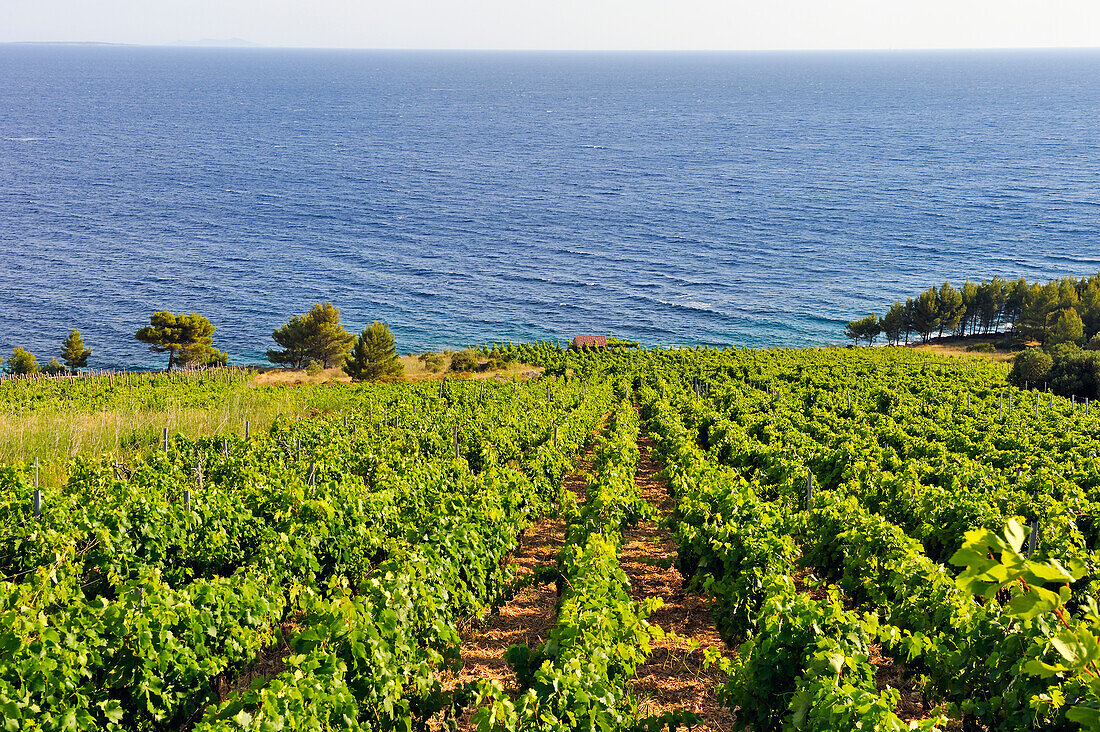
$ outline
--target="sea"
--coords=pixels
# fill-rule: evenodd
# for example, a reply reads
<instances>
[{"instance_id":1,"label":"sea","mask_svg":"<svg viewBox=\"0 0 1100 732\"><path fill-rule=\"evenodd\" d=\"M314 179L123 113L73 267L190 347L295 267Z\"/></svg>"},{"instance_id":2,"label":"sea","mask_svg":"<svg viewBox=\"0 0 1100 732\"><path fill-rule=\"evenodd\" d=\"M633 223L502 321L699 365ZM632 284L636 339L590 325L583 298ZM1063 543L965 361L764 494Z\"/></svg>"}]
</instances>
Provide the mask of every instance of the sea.
<instances>
[{"instance_id":1,"label":"sea","mask_svg":"<svg viewBox=\"0 0 1100 732\"><path fill-rule=\"evenodd\" d=\"M215 343L237 363L262 362L275 328L320 300L337 304L350 331L384 320L403 352L608 333L656 347L693 345L808 346L842 343L845 322L944 281L1001 277L1041 280L1100 272L1100 50L747 53L416 52L8 44L0 47L0 356L21 345L48 361L72 327L82 330L96 368L151 368L166 362L133 338L153 311L200 312L216 324Z\"/></svg>"}]
</instances>

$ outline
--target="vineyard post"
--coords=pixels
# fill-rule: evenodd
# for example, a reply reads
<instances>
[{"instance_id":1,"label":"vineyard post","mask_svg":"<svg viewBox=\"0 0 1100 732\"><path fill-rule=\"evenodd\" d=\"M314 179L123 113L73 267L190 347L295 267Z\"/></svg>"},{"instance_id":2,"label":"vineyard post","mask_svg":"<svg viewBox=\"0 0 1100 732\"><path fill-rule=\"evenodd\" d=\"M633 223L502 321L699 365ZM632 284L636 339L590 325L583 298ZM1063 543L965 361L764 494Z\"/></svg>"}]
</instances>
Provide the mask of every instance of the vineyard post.
<instances>
[{"instance_id":1,"label":"vineyard post","mask_svg":"<svg viewBox=\"0 0 1100 732\"><path fill-rule=\"evenodd\" d=\"M184 509L186 513L191 511L191 490L184 490L183 499L184 497Z\"/></svg>"},{"instance_id":2,"label":"vineyard post","mask_svg":"<svg viewBox=\"0 0 1100 732\"><path fill-rule=\"evenodd\" d=\"M311 462L310 469L308 476L307 482L310 487L315 486L316 464L315 462Z\"/></svg>"},{"instance_id":3,"label":"vineyard post","mask_svg":"<svg viewBox=\"0 0 1100 732\"><path fill-rule=\"evenodd\" d=\"M808 466L807 469L806 496L806 510L810 509L813 496L813 488L814 484L812 472Z\"/></svg>"},{"instance_id":4,"label":"vineyard post","mask_svg":"<svg viewBox=\"0 0 1100 732\"><path fill-rule=\"evenodd\" d=\"M39 475L39 458L36 456L34 463L34 484L35 488L33 496L33 510L35 519L40 520L41 514L42 497L41 495Z\"/></svg>"},{"instance_id":5,"label":"vineyard post","mask_svg":"<svg viewBox=\"0 0 1100 732\"><path fill-rule=\"evenodd\" d=\"M558 447L558 426L555 424L553 434L553 444L555 449L559 448Z\"/></svg>"},{"instance_id":6,"label":"vineyard post","mask_svg":"<svg viewBox=\"0 0 1100 732\"><path fill-rule=\"evenodd\" d=\"M850 391L846 390L847 407L850 411L851 407L851 400Z\"/></svg>"},{"instance_id":7,"label":"vineyard post","mask_svg":"<svg viewBox=\"0 0 1100 732\"><path fill-rule=\"evenodd\" d=\"M1052 392L1050 395L1050 408L1053 409L1054 405L1054 396Z\"/></svg>"},{"instance_id":8,"label":"vineyard post","mask_svg":"<svg viewBox=\"0 0 1100 732\"><path fill-rule=\"evenodd\" d=\"M249 420L245 420L245 441L249 440L250 432L250 424Z\"/></svg>"},{"instance_id":9,"label":"vineyard post","mask_svg":"<svg viewBox=\"0 0 1100 732\"><path fill-rule=\"evenodd\" d=\"M459 430L456 424L453 429L453 436L454 458L456 461L459 457Z\"/></svg>"},{"instance_id":10,"label":"vineyard post","mask_svg":"<svg viewBox=\"0 0 1100 732\"><path fill-rule=\"evenodd\" d=\"M222 442L222 447L223 457L228 460L228 442L227 438L223 437Z\"/></svg>"},{"instance_id":11,"label":"vineyard post","mask_svg":"<svg viewBox=\"0 0 1100 732\"><path fill-rule=\"evenodd\" d=\"M163 451L166 455L168 451L168 431L167 427L164 427L162 433L162 438Z\"/></svg>"},{"instance_id":12,"label":"vineyard post","mask_svg":"<svg viewBox=\"0 0 1100 732\"><path fill-rule=\"evenodd\" d=\"M1035 551L1038 538L1038 523L1037 518L1031 521L1028 542L1028 556L1030 557Z\"/></svg>"}]
</instances>

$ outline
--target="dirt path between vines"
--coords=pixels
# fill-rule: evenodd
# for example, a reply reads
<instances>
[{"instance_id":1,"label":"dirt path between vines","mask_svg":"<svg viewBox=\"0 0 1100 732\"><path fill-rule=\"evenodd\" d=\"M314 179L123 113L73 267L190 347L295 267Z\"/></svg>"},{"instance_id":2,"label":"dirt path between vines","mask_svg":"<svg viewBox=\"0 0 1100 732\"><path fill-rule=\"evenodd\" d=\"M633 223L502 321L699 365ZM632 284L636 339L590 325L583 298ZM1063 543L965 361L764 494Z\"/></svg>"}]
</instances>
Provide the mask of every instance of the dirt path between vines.
<instances>
[{"instance_id":1,"label":"dirt path between vines","mask_svg":"<svg viewBox=\"0 0 1100 732\"><path fill-rule=\"evenodd\" d=\"M556 621L557 592L553 583L547 583L525 588L493 614L463 630L460 648L463 668L448 686L454 686L483 679L498 680L507 692L514 696L520 692L511 668L504 658L505 653L513 644L526 644L533 648L543 641ZM556 518L545 518L527 528L520 540L520 544L510 561L517 578L532 575L538 567L554 567L564 542L565 522ZM574 471L563 477L563 486L583 501L587 476L593 466L592 439L583 454L575 462ZM472 730L469 711L458 720L458 730ZM593 434L602 434L604 420Z\"/></svg>"},{"instance_id":2,"label":"dirt path between vines","mask_svg":"<svg viewBox=\"0 0 1100 732\"><path fill-rule=\"evenodd\" d=\"M658 714L678 709L693 711L701 717L703 724L692 729L725 732L735 729L734 716L717 701L716 687L723 679L719 670L703 668L704 648L709 646L718 648L731 655L718 633L706 598L683 591L683 576L675 566L677 546L668 529L650 522L625 532L621 564L630 580L633 600L639 601L656 596L664 597L664 605L649 617L650 622L677 636L656 641L647 662L639 668L631 686L639 701L641 714ZM639 437L640 454L636 482L645 499L667 516L675 506L654 455L655 446L647 434ZM699 646L692 650L692 640Z\"/></svg>"}]
</instances>

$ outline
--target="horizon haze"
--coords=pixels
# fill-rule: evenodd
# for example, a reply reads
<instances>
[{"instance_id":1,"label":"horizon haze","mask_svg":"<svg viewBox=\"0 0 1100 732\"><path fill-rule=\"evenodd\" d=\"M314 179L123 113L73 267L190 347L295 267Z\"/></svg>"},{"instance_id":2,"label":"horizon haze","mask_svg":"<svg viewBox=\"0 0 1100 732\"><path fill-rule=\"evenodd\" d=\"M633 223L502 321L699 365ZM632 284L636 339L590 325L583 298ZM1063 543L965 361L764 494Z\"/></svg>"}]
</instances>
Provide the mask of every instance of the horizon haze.
<instances>
[{"instance_id":1,"label":"horizon haze","mask_svg":"<svg viewBox=\"0 0 1100 732\"><path fill-rule=\"evenodd\" d=\"M903 0L887 3L864 0L779 0L766 4L717 0L687 0L675 4L654 0L538 0L519 4L502 0L416 0L407 3L279 0L261 3L251 0L170 0L152 5L131 0L108 0L94 5L76 0L46 0L33 4L12 4L0 10L0 42L63 43L109 43L143 45L226 45L221 39L245 39L248 46L382 50L724 51L998 49L1003 48L1090 48L1100 46L1100 4L1081 0L1046 3L994 0Z\"/></svg>"}]
</instances>

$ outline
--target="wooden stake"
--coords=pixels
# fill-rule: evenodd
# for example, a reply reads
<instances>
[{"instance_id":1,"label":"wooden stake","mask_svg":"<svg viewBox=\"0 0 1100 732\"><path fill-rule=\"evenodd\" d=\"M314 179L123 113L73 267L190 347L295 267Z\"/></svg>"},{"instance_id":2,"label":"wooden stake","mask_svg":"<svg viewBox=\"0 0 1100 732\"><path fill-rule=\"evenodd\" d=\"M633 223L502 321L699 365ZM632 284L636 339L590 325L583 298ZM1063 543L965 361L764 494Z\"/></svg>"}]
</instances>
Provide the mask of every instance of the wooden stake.
<instances>
[{"instance_id":1,"label":"wooden stake","mask_svg":"<svg viewBox=\"0 0 1100 732\"><path fill-rule=\"evenodd\" d=\"M39 458L36 456L34 464L34 482L35 488L33 498L33 510L35 519L40 521L42 502L42 496L40 488L40 481Z\"/></svg>"}]
</instances>

